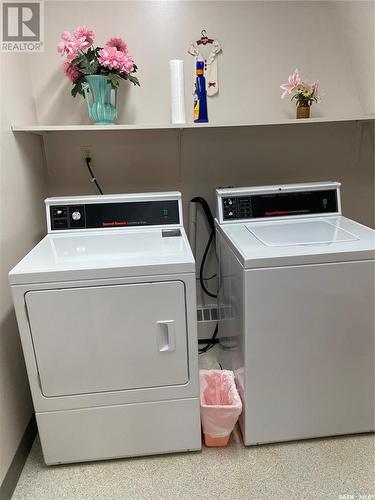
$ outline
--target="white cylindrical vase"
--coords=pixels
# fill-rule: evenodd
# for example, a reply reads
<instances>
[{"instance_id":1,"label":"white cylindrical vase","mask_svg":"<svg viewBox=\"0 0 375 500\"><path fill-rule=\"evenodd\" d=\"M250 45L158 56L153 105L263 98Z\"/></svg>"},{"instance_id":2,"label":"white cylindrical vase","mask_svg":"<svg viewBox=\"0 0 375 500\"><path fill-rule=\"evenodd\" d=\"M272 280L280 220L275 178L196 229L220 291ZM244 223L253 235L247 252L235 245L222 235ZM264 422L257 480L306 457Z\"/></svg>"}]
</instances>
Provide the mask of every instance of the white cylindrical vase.
<instances>
[{"instance_id":1,"label":"white cylindrical vase","mask_svg":"<svg viewBox=\"0 0 375 500\"><path fill-rule=\"evenodd\" d=\"M184 61L175 59L170 61L170 80L171 102L171 120L172 124L182 124L186 123L185 110L184 85Z\"/></svg>"}]
</instances>

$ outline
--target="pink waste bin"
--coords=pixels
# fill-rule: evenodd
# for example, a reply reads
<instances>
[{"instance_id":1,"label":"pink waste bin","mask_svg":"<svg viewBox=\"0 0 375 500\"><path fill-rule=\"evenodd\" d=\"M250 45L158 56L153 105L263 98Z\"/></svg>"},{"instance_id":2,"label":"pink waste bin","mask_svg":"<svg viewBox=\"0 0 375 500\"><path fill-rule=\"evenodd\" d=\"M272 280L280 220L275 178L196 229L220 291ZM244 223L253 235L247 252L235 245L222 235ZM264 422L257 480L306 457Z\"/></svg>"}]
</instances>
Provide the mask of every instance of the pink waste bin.
<instances>
[{"instance_id":1,"label":"pink waste bin","mask_svg":"<svg viewBox=\"0 0 375 500\"><path fill-rule=\"evenodd\" d=\"M228 370L200 370L199 374L200 378L200 393L201 417L205 446L227 446L232 431L242 410L242 403L235 384L233 372Z\"/></svg>"}]
</instances>

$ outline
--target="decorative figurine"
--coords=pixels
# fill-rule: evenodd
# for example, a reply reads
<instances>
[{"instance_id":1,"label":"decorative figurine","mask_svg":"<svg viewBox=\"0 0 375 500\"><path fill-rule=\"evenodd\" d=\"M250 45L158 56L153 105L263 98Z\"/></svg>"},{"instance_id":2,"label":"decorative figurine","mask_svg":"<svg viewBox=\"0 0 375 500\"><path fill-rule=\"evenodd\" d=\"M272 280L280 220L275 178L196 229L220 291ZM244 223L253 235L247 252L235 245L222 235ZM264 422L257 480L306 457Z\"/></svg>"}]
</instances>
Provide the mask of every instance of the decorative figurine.
<instances>
[{"instance_id":1,"label":"decorative figurine","mask_svg":"<svg viewBox=\"0 0 375 500\"><path fill-rule=\"evenodd\" d=\"M219 89L218 82L218 62L217 55L222 49L220 44L217 39L209 38L206 33L206 30L202 30L200 39L192 42L187 52L194 56L195 61L194 68L195 70L197 61L204 61L204 76L206 80L207 88L207 96L211 97L217 94ZM210 46L210 51L208 52L205 50L206 46ZM194 70L194 90L195 88L195 79L196 75Z\"/></svg>"}]
</instances>

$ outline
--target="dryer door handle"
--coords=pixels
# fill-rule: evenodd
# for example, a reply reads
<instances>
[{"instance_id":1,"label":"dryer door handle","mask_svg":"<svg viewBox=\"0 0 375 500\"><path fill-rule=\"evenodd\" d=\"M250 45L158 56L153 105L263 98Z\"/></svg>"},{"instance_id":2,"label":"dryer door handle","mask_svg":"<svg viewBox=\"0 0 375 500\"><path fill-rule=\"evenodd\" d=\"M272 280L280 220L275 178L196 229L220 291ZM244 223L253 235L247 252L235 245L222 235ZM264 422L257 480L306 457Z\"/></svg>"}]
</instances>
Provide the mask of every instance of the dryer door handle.
<instances>
[{"instance_id":1,"label":"dryer door handle","mask_svg":"<svg viewBox=\"0 0 375 500\"><path fill-rule=\"evenodd\" d=\"M175 320L166 320L164 321L157 321L158 327L158 346L159 352L171 352L175 351Z\"/></svg>"}]
</instances>

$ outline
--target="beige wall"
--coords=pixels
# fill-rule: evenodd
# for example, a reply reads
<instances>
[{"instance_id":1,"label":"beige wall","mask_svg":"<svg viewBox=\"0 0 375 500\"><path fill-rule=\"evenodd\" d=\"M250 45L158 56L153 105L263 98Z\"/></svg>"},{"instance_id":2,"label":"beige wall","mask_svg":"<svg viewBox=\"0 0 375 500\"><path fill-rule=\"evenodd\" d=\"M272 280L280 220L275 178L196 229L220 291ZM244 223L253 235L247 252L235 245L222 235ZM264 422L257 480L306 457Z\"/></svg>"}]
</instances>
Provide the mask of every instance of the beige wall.
<instances>
[{"instance_id":1,"label":"beige wall","mask_svg":"<svg viewBox=\"0 0 375 500\"><path fill-rule=\"evenodd\" d=\"M321 104L313 107L313 116L332 116L362 114L362 109L348 51L345 48L343 34L338 23L334 2L284 1L150 1L92 1L56 2L46 0L46 40L44 53L32 56L34 64L43 69L32 73L38 119L41 124L89 122L84 102L70 98L69 85L61 71L62 60L56 52L56 45L62 30L73 30L79 23L85 23L95 30L98 44L103 44L115 34L124 36L139 67L140 89L124 84L121 90L122 105L119 119L120 123L169 123L169 59L180 58L185 61L185 73L187 117L192 118L192 83L193 57L187 53L189 42L199 37L202 27L219 39L224 51L219 57L220 94L209 100L209 115L212 122L242 122L293 117L296 109L287 99L281 101L279 86L296 66L307 81L319 80L326 97ZM365 13L356 15L352 26L353 38L369 23ZM375 67L370 53L366 61L369 71ZM357 7L360 2L353 2Z\"/></svg>"},{"instance_id":2,"label":"beige wall","mask_svg":"<svg viewBox=\"0 0 375 500\"><path fill-rule=\"evenodd\" d=\"M168 60L181 57L186 63L186 94L187 116L191 118L191 74L194 60L186 52L190 40L197 37L202 27L220 40L224 50L219 60L220 94L209 101L210 122L235 122L293 117L295 109L288 100L281 101L278 86L297 65L305 79L320 79L325 98L321 105L313 107L313 116L354 115L372 111L373 86L370 76L374 70L374 54L369 42L373 28L373 2L349 2L286 2L81 2L46 1L45 53L30 55L8 55L3 57L2 84L1 212L0 407L0 482L9 466L32 410L7 281L7 272L33 245L44 232L43 199L46 190L41 143L38 136L22 134L13 135L9 129L10 123L49 124L89 123L85 106L81 99L73 100L61 71L61 61L55 49L60 32L84 23L94 27L99 42L103 43L112 35L124 35L140 69L141 89L122 85L120 123L169 123ZM80 146L94 146L95 170L106 192L181 189L185 200L185 218L187 202L194 194L204 195L212 204L214 188L218 186L325 180L329 179L343 181L343 208L345 214L373 226L373 125L353 123L295 125L214 130L192 130L184 132L180 152L175 131L49 134L45 140L48 169L48 190L51 195L94 193L81 159ZM206 234L201 230L199 256Z\"/></svg>"},{"instance_id":3,"label":"beige wall","mask_svg":"<svg viewBox=\"0 0 375 500\"><path fill-rule=\"evenodd\" d=\"M35 111L31 98L28 59L26 55L1 55L1 142L0 187L0 362L0 485L7 471L32 414L32 406L15 317L8 282L7 273L31 248L40 238L44 231L44 218L42 201L46 192L46 187L41 145L38 137L25 134L14 136L10 130L10 125L15 121L23 123L35 120Z\"/></svg>"},{"instance_id":4,"label":"beige wall","mask_svg":"<svg viewBox=\"0 0 375 500\"><path fill-rule=\"evenodd\" d=\"M168 61L172 58L184 58L187 117L191 120L191 75L194 60L187 52L189 41L199 36L202 27L219 39L224 51L219 57L220 94L209 100L209 116L212 123L274 120L294 116L295 109L288 99L281 101L278 86L296 66L307 80L319 78L325 97L321 104L313 107L313 116L353 116L371 111L366 95L374 95L370 73L374 71L374 52L372 42L374 2L238 2L234 1L212 2L89 2L62 2L46 2L46 52L33 57L46 71L33 73L33 86L39 123L89 123L86 107L81 99L71 99L68 85L61 73L61 60L56 53L56 42L61 31L85 22L95 30L98 43L103 43L113 34L124 35L140 69L141 88L122 85L119 123L169 123ZM371 124L351 123L275 126L213 130L184 130L179 153L176 131L47 134L45 139L48 170L49 194L54 195L95 193L81 159L81 146L93 145L95 170L105 192L181 189L184 197L186 221L188 201L195 195L206 196L212 204L216 186L328 180L343 181L343 206L345 214L373 226L373 128ZM356 50L367 54L358 56L366 67L364 73L354 71ZM198 262L207 236L204 229L198 233Z\"/></svg>"},{"instance_id":5,"label":"beige wall","mask_svg":"<svg viewBox=\"0 0 375 500\"><path fill-rule=\"evenodd\" d=\"M95 173L105 193L169 190L177 189L183 192L185 224L187 228L188 201L196 195L205 196L214 210L214 188L222 186L241 186L279 183L333 180L342 182L343 211L345 215L370 226L374 227L374 149L373 140L374 129L371 123L351 122L347 123L294 125L242 128L192 130L184 131L181 151L179 155L176 131L120 132L101 132L76 134L71 132L49 134L45 141L50 195L92 194L96 192L81 158L81 145L89 145L93 147ZM198 263L208 236L204 221L200 219L198 234ZM210 275L215 269L212 259L206 275ZM206 299L198 296L199 303L206 303Z\"/></svg>"},{"instance_id":6,"label":"beige wall","mask_svg":"<svg viewBox=\"0 0 375 500\"><path fill-rule=\"evenodd\" d=\"M374 29L375 11L375 1L361 1L357 2L343 1L336 1L331 3L334 11L338 32L343 40L343 45L346 56L351 68L360 102L365 113L375 113L375 84L374 57L375 35Z\"/></svg>"}]
</instances>

